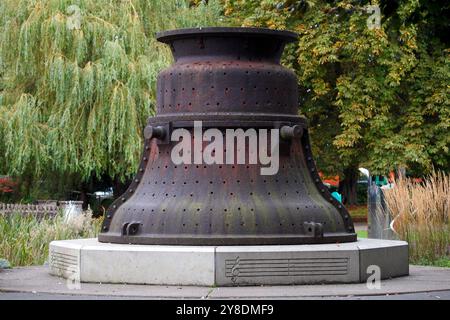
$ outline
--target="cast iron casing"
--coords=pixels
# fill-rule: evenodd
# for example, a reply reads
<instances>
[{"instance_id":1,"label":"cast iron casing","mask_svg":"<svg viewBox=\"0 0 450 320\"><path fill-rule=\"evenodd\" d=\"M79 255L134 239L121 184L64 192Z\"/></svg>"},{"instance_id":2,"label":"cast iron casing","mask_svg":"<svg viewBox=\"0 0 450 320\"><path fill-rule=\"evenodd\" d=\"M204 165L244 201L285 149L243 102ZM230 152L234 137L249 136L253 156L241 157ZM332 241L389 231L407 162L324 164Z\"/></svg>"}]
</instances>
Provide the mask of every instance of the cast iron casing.
<instances>
[{"instance_id":1,"label":"cast iron casing","mask_svg":"<svg viewBox=\"0 0 450 320\"><path fill-rule=\"evenodd\" d=\"M144 244L215 245L312 244L357 241L351 218L345 208L333 198L319 177L313 160L305 118L298 115L299 108L296 76L292 71L280 65L280 58L286 43L297 40L297 35L291 32L254 28L197 28L167 31L157 35L158 40L169 45L176 62L157 76L157 116L149 118L145 133L144 149L137 175L124 195L117 199L107 211L99 238L101 242ZM172 147L179 142L170 142L171 131L180 127L192 131L194 120L201 120L204 130L213 127L223 131L229 128L281 129L292 136L280 140L280 161L278 174L272 175L260 175L261 164L190 164L174 165L170 156ZM248 157L248 144L245 152Z\"/></svg>"}]
</instances>

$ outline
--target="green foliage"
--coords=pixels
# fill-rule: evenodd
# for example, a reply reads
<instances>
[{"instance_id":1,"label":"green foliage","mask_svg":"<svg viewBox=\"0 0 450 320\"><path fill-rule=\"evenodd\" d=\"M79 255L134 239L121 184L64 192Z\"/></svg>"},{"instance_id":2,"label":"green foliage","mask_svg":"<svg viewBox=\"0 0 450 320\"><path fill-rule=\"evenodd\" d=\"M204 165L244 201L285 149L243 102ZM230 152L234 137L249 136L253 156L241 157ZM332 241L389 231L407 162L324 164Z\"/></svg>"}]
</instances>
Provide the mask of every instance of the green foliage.
<instances>
[{"instance_id":1,"label":"green foliage","mask_svg":"<svg viewBox=\"0 0 450 320\"><path fill-rule=\"evenodd\" d=\"M94 220L90 218L90 212L89 215L81 215L66 222L63 216L59 215L54 218L43 218L39 219L34 216L23 216L19 214L13 214L9 216L0 215L0 257L5 258L14 266L41 265L47 260L49 243L54 240L60 240L96 237L101 226L101 219Z\"/></svg>"},{"instance_id":2,"label":"green foliage","mask_svg":"<svg viewBox=\"0 0 450 320\"><path fill-rule=\"evenodd\" d=\"M450 74L449 47L444 36L449 24L449 5L444 1L406 0L396 2L384 1L371 1L373 5L378 4L381 9L381 23L379 28L368 28L371 13L366 12L369 1L312 1L270 0L258 1L226 0L225 13L232 19L234 24L294 30L301 35L297 45L289 49L284 57L284 63L296 71L299 79L302 111L310 120L314 150L319 167L326 173L342 173L345 167L365 166L374 172L383 173L402 166L428 171L433 167L449 171L450 165L450 113Z\"/></svg>"},{"instance_id":3,"label":"green foliage","mask_svg":"<svg viewBox=\"0 0 450 320\"><path fill-rule=\"evenodd\" d=\"M449 5L443 1L407 0L395 1L371 1L381 6L381 27L368 29L368 1L282 0L167 0L2 0L0 4L0 152L0 173L26 177L32 187L43 176L52 176L57 180L69 176L74 185L95 175L123 179L135 173L142 142L142 130L147 116L154 113L156 74L170 63L171 56L167 47L156 42L154 32L175 28L227 24L294 30L300 34L300 42L287 46L282 63L296 71L299 79L301 110L309 119L316 161L325 174L342 174L346 168L364 166L376 173L384 173L399 166L405 166L417 171L428 170L433 167L448 170L450 162L449 47L444 35L448 30Z\"/></svg>"},{"instance_id":4,"label":"green foliage","mask_svg":"<svg viewBox=\"0 0 450 320\"><path fill-rule=\"evenodd\" d=\"M155 40L155 32L174 28L208 26L220 23L221 5L216 1L195 5L183 0L19 0L1 0L0 5L0 151L0 172L18 176L32 176L36 179L44 173L76 174L87 180L92 174L123 178L135 172L141 150L143 128L147 117L154 113L156 77L159 71L172 62L169 49Z\"/></svg>"}]
</instances>

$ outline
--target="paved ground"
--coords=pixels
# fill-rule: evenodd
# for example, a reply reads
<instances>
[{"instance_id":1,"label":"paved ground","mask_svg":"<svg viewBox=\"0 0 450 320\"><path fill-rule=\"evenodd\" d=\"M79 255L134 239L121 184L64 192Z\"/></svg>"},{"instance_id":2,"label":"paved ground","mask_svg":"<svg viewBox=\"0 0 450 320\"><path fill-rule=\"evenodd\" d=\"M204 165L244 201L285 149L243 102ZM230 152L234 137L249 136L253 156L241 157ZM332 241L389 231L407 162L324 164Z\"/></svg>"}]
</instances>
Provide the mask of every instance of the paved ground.
<instances>
[{"instance_id":1,"label":"paved ground","mask_svg":"<svg viewBox=\"0 0 450 320\"><path fill-rule=\"evenodd\" d=\"M47 267L32 267L4 270L0 272L0 299L177 299L181 298L190 299L365 299L443 299L450 300L450 268L445 268L410 266L410 276L381 281L381 289L368 289L366 284L341 284L289 286L214 287L178 286L161 286L139 285L82 283L80 289L71 289L66 280L49 275Z\"/></svg>"},{"instance_id":2,"label":"paved ground","mask_svg":"<svg viewBox=\"0 0 450 320\"><path fill-rule=\"evenodd\" d=\"M142 300L152 300L156 298L142 297L138 297L104 296L80 295L57 294L39 293L15 292L0 292L0 300L133 300L137 299ZM355 296L320 297L299 297L294 299L305 300L351 300L430 300L450 300L450 290L446 291L437 291L422 293L413 293L390 295Z\"/></svg>"}]
</instances>

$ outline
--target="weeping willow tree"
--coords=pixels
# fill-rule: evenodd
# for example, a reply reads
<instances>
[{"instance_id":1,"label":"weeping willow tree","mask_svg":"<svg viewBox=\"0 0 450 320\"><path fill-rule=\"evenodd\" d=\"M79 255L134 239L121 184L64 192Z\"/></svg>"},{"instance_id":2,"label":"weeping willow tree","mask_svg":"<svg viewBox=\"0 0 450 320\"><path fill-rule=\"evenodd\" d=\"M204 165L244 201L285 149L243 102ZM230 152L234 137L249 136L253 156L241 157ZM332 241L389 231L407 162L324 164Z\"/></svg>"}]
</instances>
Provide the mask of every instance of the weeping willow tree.
<instances>
[{"instance_id":1,"label":"weeping willow tree","mask_svg":"<svg viewBox=\"0 0 450 320\"><path fill-rule=\"evenodd\" d=\"M124 179L135 172L142 144L142 129L148 116L154 113L156 76L160 70L170 64L171 56L167 47L155 41L155 32L167 29L217 25L220 21L221 6L218 1L196 2L176 0L0 0L0 173L36 180L45 175L77 175L81 181L100 175Z\"/></svg>"}]
</instances>

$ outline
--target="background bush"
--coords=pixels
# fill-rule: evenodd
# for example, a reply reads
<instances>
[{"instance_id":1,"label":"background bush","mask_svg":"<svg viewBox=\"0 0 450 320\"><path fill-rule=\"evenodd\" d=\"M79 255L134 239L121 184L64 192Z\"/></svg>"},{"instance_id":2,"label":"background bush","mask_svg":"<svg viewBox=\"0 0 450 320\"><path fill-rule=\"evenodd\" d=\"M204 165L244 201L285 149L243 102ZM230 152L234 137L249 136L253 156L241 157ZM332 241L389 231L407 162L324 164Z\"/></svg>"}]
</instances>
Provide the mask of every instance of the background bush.
<instances>
[{"instance_id":1,"label":"background bush","mask_svg":"<svg viewBox=\"0 0 450 320\"><path fill-rule=\"evenodd\" d=\"M9 261L13 266L42 265L48 258L48 251L49 243L54 240L61 240L81 238L89 238L96 237L101 225L101 219L92 219L90 211L66 222L63 216L59 215L54 218L45 218L39 219L34 216L23 216L19 214L15 214L8 216L0 215L0 257Z\"/></svg>"}]
</instances>

